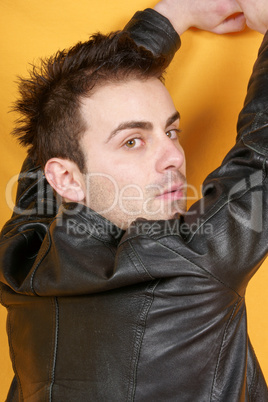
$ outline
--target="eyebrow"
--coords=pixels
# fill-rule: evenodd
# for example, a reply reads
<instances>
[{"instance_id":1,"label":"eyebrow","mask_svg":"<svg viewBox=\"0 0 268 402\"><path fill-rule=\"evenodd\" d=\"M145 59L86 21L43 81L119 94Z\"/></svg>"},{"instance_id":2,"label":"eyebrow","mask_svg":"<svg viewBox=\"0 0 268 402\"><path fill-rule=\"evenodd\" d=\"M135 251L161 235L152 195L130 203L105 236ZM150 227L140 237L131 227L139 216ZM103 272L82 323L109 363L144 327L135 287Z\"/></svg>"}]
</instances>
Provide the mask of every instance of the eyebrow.
<instances>
[{"instance_id":1,"label":"eyebrow","mask_svg":"<svg viewBox=\"0 0 268 402\"><path fill-rule=\"evenodd\" d=\"M153 125L151 122L147 121L127 121L118 125L110 134L106 142L107 143L115 136L119 133L124 130L131 129L139 128L148 131L153 129ZM166 128L176 121L176 120L180 119L180 114L177 110L172 116L167 119L165 127Z\"/></svg>"},{"instance_id":2,"label":"eyebrow","mask_svg":"<svg viewBox=\"0 0 268 402\"><path fill-rule=\"evenodd\" d=\"M167 128L177 120L180 119L180 114L177 110L171 117L167 119L167 120L165 128Z\"/></svg>"}]
</instances>

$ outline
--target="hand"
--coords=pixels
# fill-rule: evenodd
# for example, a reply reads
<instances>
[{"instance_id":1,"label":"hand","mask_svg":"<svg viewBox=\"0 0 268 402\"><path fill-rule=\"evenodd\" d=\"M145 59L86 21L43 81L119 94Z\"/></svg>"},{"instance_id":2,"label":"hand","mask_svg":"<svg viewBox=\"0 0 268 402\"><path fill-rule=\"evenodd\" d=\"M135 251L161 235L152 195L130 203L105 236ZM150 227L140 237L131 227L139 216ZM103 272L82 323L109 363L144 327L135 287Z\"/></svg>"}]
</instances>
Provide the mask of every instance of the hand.
<instances>
[{"instance_id":1,"label":"hand","mask_svg":"<svg viewBox=\"0 0 268 402\"><path fill-rule=\"evenodd\" d=\"M240 6L237 1L233 0L162 0L153 8L168 19L178 33L180 35L190 27L194 27L219 34L241 31L245 26L245 19ZM248 0L244 0L245 3ZM263 2L268 0L262 0Z\"/></svg>"},{"instance_id":2,"label":"hand","mask_svg":"<svg viewBox=\"0 0 268 402\"><path fill-rule=\"evenodd\" d=\"M237 2L240 6L245 16L248 27L261 33L265 34L268 28L268 13L267 0L237 0Z\"/></svg>"}]
</instances>

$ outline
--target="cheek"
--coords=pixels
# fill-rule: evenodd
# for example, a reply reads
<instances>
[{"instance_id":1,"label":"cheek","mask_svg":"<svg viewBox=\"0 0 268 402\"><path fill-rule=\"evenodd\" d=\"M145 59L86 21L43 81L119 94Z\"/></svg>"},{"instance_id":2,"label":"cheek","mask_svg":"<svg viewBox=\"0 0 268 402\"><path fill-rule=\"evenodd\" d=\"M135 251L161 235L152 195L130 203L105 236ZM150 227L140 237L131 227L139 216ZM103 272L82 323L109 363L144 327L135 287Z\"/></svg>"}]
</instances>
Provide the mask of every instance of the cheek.
<instances>
[{"instance_id":1,"label":"cheek","mask_svg":"<svg viewBox=\"0 0 268 402\"><path fill-rule=\"evenodd\" d=\"M115 160L106 168L106 172L110 172L108 173L111 174L118 185L119 188L124 188L128 186L138 186L142 188L146 185L146 179L147 175L146 170L146 166L138 161L132 161L129 155L122 163L122 158Z\"/></svg>"},{"instance_id":2,"label":"cheek","mask_svg":"<svg viewBox=\"0 0 268 402\"><path fill-rule=\"evenodd\" d=\"M119 165L112 161L110 164L96 166L95 172L91 170L87 177L87 179L89 194L95 198L97 195L103 199L107 199L125 197L131 197L132 195L140 197L141 192L142 194L147 183L144 183L144 179L145 175L136 167L132 167L128 164L124 165Z\"/></svg>"},{"instance_id":3,"label":"cheek","mask_svg":"<svg viewBox=\"0 0 268 402\"><path fill-rule=\"evenodd\" d=\"M118 170L117 180L120 185L121 189L125 189L126 192L134 192L132 193L144 192L145 188L150 182L149 175L148 171L145 166L143 166L136 164L131 166L129 164L124 167L126 168Z\"/></svg>"},{"instance_id":4,"label":"cheek","mask_svg":"<svg viewBox=\"0 0 268 402\"><path fill-rule=\"evenodd\" d=\"M113 192L117 191L126 190L129 192L128 187L133 186L142 190L149 184L154 168L149 162L151 158L138 157L131 155L131 152L118 155L98 149L96 149L91 153L92 157L88 159L87 168L95 182L97 181L99 186L103 186ZM98 154L98 158L94 156Z\"/></svg>"},{"instance_id":5,"label":"cheek","mask_svg":"<svg viewBox=\"0 0 268 402\"><path fill-rule=\"evenodd\" d=\"M120 191L117 183L115 179L111 175L104 173L92 173L88 175L87 183L86 202L87 205L97 212L105 216L110 211L114 208L117 202L119 195Z\"/></svg>"},{"instance_id":6,"label":"cheek","mask_svg":"<svg viewBox=\"0 0 268 402\"><path fill-rule=\"evenodd\" d=\"M122 173L117 175L114 177L121 195L128 197L134 194L138 195L142 193L145 185L139 176L141 176L139 172L129 169L128 171L122 171Z\"/></svg>"}]
</instances>

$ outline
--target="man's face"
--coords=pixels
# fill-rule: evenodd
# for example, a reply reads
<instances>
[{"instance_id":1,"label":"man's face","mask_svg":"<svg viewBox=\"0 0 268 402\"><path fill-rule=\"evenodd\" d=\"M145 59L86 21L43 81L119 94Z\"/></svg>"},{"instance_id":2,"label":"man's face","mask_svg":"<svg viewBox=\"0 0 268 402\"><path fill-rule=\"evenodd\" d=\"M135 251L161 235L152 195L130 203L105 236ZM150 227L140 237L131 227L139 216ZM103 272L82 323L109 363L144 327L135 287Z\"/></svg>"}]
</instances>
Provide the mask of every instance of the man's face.
<instances>
[{"instance_id":1,"label":"man's face","mask_svg":"<svg viewBox=\"0 0 268 402\"><path fill-rule=\"evenodd\" d=\"M86 157L86 165L88 174L84 176L84 182L86 194L85 204L120 227L126 229L132 221L139 217L154 220L171 218L177 213L184 213L186 205L185 156L178 137L179 123L179 115L168 92L162 83L156 77L143 81L134 79L121 83L111 84L101 87L89 98L83 99L82 110L83 117L88 123L88 127L81 141L81 145Z\"/></svg>"}]
</instances>

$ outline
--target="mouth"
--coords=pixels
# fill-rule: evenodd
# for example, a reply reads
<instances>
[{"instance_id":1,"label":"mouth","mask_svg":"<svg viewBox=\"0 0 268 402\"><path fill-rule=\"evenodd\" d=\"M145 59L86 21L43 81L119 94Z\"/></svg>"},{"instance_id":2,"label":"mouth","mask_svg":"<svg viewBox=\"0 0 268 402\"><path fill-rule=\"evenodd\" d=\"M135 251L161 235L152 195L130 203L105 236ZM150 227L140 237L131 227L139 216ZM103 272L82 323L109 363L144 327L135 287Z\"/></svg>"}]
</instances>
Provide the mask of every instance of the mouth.
<instances>
[{"instance_id":1,"label":"mouth","mask_svg":"<svg viewBox=\"0 0 268 402\"><path fill-rule=\"evenodd\" d=\"M158 195L157 194L156 199L167 201L174 201L182 199L184 196L183 185L175 185L170 188L165 190Z\"/></svg>"}]
</instances>

